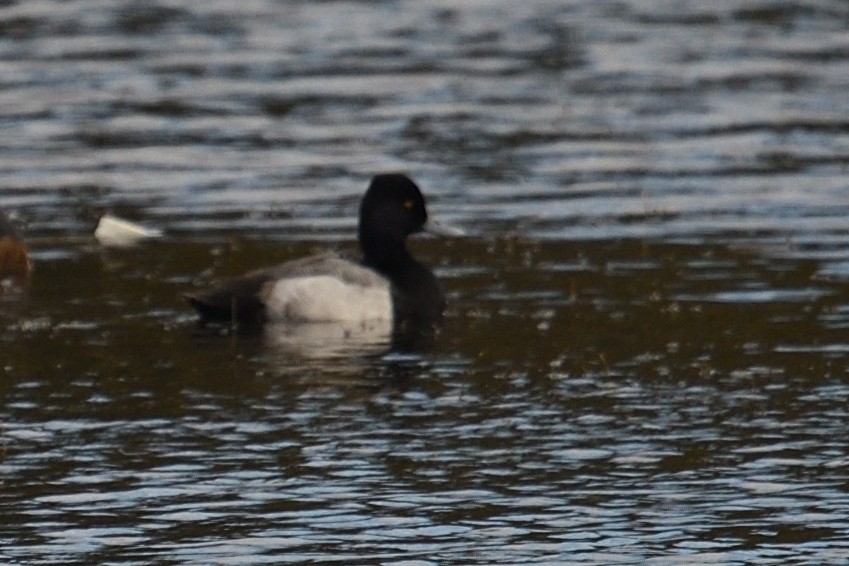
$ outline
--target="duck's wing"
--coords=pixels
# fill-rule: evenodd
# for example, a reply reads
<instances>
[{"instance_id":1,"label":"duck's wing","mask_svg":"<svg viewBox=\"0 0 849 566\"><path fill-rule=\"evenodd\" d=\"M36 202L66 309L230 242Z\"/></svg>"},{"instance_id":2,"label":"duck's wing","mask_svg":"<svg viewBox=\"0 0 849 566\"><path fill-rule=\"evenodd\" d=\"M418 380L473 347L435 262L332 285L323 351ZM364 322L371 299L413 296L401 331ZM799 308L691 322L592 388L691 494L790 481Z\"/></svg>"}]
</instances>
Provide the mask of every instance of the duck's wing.
<instances>
[{"instance_id":1,"label":"duck's wing","mask_svg":"<svg viewBox=\"0 0 849 566\"><path fill-rule=\"evenodd\" d=\"M260 324L264 316L264 307L258 296L259 291L268 278L261 272L257 271L231 280L219 286L196 293L187 293L183 295L185 299L199 315L203 321L215 321L229 323L233 325L246 324Z\"/></svg>"}]
</instances>

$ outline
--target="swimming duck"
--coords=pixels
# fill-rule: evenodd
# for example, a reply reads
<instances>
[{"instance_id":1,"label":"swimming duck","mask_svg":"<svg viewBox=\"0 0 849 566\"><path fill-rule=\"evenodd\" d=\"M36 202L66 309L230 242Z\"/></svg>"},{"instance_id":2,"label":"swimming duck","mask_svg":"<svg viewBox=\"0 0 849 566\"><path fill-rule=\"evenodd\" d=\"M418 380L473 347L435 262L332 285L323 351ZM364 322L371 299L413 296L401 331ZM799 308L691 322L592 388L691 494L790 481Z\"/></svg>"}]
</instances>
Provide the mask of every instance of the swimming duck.
<instances>
[{"instance_id":1,"label":"swimming duck","mask_svg":"<svg viewBox=\"0 0 849 566\"><path fill-rule=\"evenodd\" d=\"M424 198L418 186L403 173L377 174L372 180L360 204L358 238L363 258L357 261L334 254L326 254L298 259L279 265L253 271L209 290L184 296L204 321L218 321L246 329L256 328L268 323L369 323L375 321L390 321L394 330L432 328L442 322L445 299L438 280L429 268L412 257L404 243L408 235L423 231L446 235L460 235L458 230L442 226L429 219Z\"/></svg>"}]
</instances>

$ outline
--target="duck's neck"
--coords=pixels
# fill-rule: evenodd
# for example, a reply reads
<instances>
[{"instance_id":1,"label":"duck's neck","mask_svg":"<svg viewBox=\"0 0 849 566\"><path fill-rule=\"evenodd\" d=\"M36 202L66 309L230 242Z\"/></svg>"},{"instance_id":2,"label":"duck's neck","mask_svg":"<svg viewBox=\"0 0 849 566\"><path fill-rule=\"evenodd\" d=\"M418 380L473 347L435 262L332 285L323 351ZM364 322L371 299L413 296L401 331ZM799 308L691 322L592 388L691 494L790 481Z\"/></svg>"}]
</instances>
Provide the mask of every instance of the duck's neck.
<instances>
[{"instance_id":1,"label":"duck's neck","mask_svg":"<svg viewBox=\"0 0 849 566\"><path fill-rule=\"evenodd\" d=\"M393 289L393 300L397 315L395 322L397 329L425 328L440 322L445 303L441 288L434 274L424 265L415 260L410 254L402 241L395 239L370 235L360 233L360 244L364 255L363 264L381 273L391 281Z\"/></svg>"},{"instance_id":2,"label":"duck's neck","mask_svg":"<svg viewBox=\"0 0 849 566\"><path fill-rule=\"evenodd\" d=\"M391 278L396 273L415 263L415 261L409 253L403 242L374 233L360 233L360 244L364 257L363 263Z\"/></svg>"}]
</instances>

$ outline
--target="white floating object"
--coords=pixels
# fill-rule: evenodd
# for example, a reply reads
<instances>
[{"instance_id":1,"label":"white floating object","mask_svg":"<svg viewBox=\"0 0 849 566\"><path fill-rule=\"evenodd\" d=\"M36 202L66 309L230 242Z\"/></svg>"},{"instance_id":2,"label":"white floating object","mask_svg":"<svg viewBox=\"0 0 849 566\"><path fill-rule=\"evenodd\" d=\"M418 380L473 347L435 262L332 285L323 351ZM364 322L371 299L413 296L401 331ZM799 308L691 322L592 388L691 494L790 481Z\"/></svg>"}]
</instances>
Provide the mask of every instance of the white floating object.
<instances>
[{"instance_id":1,"label":"white floating object","mask_svg":"<svg viewBox=\"0 0 849 566\"><path fill-rule=\"evenodd\" d=\"M162 230L147 228L135 223L108 214L102 216L94 233L95 238L103 245L112 246L130 246L138 243L143 240L162 237Z\"/></svg>"}]
</instances>

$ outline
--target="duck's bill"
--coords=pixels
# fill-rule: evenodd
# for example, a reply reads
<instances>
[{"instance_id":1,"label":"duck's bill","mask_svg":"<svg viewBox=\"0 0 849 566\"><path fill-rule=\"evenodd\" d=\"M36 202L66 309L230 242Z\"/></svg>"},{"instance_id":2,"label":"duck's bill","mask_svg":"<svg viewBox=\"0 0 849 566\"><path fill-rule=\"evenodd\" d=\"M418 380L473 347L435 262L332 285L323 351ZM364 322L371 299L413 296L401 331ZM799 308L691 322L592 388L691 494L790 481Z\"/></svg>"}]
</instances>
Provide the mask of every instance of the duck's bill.
<instances>
[{"instance_id":1,"label":"duck's bill","mask_svg":"<svg viewBox=\"0 0 849 566\"><path fill-rule=\"evenodd\" d=\"M439 222L433 219L429 218L422 227L425 232L441 236L453 237L457 237L465 235L464 231L458 227L448 225Z\"/></svg>"}]
</instances>

